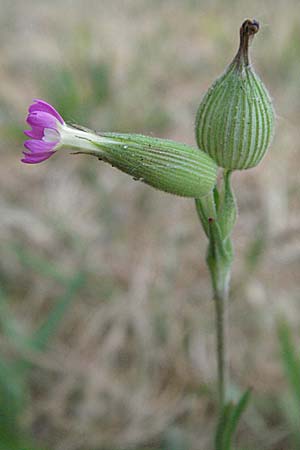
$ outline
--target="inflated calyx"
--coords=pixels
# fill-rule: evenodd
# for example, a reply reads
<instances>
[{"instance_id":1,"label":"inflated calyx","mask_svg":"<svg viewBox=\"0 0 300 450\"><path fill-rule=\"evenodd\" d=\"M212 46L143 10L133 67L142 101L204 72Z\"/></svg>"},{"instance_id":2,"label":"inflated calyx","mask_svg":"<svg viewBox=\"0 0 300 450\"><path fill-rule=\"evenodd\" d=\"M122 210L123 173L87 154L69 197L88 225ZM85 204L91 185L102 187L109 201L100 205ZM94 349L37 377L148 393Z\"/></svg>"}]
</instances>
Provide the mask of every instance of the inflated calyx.
<instances>
[{"instance_id":1,"label":"inflated calyx","mask_svg":"<svg viewBox=\"0 0 300 450\"><path fill-rule=\"evenodd\" d=\"M199 148L211 156L219 166L228 169L246 169L256 166L266 153L272 139L274 128L274 112L271 100L267 90L263 83L254 70L249 60L249 47L252 39L259 29L258 21L246 19L240 29L240 44L237 54L223 75L217 79L205 95L199 107L196 120L196 137Z\"/></svg>"}]
</instances>

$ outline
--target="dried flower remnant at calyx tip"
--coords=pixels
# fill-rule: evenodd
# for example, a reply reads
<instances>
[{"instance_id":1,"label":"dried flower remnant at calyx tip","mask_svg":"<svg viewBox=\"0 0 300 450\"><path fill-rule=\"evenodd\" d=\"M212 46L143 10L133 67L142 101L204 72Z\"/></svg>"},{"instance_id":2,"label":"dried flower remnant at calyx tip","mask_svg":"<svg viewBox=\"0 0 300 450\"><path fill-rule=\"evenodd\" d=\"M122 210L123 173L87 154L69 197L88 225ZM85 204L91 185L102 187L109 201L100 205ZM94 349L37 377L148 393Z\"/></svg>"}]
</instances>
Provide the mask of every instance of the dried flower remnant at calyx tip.
<instances>
[{"instance_id":1,"label":"dried flower remnant at calyx tip","mask_svg":"<svg viewBox=\"0 0 300 450\"><path fill-rule=\"evenodd\" d=\"M32 139L25 142L26 150L22 162L33 164L39 163L49 158L61 147L70 147L78 150L75 152L94 156L130 175L134 178L160 190L176 195L194 198L199 198L208 194L215 186L217 174L217 167L214 161L205 153L195 148L177 142L135 134L107 133L98 133L79 127L67 125L55 109L47 103L41 100L37 100L30 107L27 122L33 129L24 133Z\"/></svg>"},{"instance_id":2,"label":"dried flower remnant at calyx tip","mask_svg":"<svg viewBox=\"0 0 300 450\"><path fill-rule=\"evenodd\" d=\"M249 47L255 34L259 31L260 27L259 22L254 19L253 20L247 19L242 23L240 30L240 43L238 51L234 61L239 64L247 66L250 66Z\"/></svg>"},{"instance_id":3,"label":"dried flower remnant at calyx tip","mask_svg":"<svg viewBox=\"0 0 300 450\"><path fill-rule=\"evenodd\" d=\"M247 169L258 165L266 153L273 137L275 120L272 102L266 88L250 63L249 50L250 44L254 36L259 30L259 23L255 20L246 19L240 28L240 42L238 50L233 60L226 70L213 84L205 94L198 109L195 128L198 147L209 154L219 166L226 169L235 170Z\"/></svg>"}]
</instances>

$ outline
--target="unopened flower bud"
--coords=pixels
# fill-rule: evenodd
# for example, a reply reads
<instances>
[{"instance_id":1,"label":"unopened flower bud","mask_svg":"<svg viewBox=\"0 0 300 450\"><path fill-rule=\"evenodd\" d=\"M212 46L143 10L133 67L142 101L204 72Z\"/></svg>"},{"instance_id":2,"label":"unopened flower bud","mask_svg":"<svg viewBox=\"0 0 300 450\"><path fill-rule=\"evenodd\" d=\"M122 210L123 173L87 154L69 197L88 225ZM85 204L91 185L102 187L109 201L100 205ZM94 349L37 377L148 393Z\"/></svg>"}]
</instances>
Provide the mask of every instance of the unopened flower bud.
<instances>
[{"instance_id":1,"label":"unopened flower bud","mask_svg":"<svg viewBox=\"0 0 300 450\"><path fill-rule=\"evenodd\" d=\"M229 169L246 169L256 166L264 156L272 139L274 128L274 111L270 97L264 85L251 66L248 53L250 42L259 29L258 21L247 19L242 25L240 31L240 44L237 54L223 75L217 79L205 95L198 110L196 121L196 135L198 146L212 157L219 166Z\"/></svg>"}]
</instances>

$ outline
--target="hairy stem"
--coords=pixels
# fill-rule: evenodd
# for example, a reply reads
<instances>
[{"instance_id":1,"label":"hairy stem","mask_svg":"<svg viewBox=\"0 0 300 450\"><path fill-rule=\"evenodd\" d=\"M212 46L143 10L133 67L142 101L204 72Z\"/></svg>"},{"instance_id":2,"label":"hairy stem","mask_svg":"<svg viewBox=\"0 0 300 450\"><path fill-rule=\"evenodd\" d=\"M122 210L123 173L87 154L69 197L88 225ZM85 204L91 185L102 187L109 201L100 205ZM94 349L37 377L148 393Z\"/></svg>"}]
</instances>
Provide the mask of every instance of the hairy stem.
<instances>
[{"instance_id":1,"label":"hairy stem","mask_svg":"<svg viewBox=\"0 0 300 450\"><path fill-rule=\"evenodd\" d=\"M216 187L212 193L203 199L196 199L196 209L201 223L208 238L209 242L206 261L210 272L215 305L216 343L218 374L218 393L220 414L222 414L223 408L228 398L227 391L228 387L228 366L227 343L228 313L228 299L229 287L233 257L232 243L230 236L236 219L237 211L235 199L231 187L231 172L225 170L223 176L223 181L221 194Z\"/></svg>"},{"instance_id":2,"label":"hairy stem","mask_svg":"<svg viewBox=\"0 0 300 450\"><path fill-rule=\"evenodd\" d=\"M226 402L228 379L228 365L227 344L228 322L228 286L224 286L224 287L214 292L215 313L216 335L217 366L218 368L218 389L219 407L221 412Z\"/></svg>"},{"instance_id":3,"label":"hairy stem","mask_svg":"<svg viewBox=\"0 0 300 450\"><path fill-rule=\"evenodd\" d=\"M213 227L211 231L207 258L207 262L211 276L215 307L216 341L217 360L218 370L218 392L220 413L222 411L227 399L228 369L227 340L228 318L228 296L232 258L231 243L228 239L224 241L216 241L215 236L216 232Z\"/></svg>"}]
</instances>

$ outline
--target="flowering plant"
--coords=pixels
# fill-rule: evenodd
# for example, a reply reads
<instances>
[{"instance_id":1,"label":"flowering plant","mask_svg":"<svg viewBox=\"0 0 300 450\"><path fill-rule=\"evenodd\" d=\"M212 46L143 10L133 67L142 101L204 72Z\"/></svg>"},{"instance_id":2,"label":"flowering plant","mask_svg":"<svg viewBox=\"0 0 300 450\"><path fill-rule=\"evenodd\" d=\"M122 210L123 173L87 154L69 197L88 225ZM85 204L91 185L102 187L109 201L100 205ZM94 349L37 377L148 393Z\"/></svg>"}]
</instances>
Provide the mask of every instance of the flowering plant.
<instances>
[{"instance_id":1,"label":"flowering plant","mask_svg":"<svg viewBox=\"0 0 300 450\"><path fill-rule=\"evenodd\" d=\"M231 184L231 175L234 170L246 169L256 166L264 156L272 139L274 127L274 113L271 100L264 85L251 66L248 52L251 41L259 29L258 21L246 19L240 29L240 44L237 54L223 75L215 81L204 97L199 107L196 119L196 137L199 149L177 142L135 134L107 133L97 133L84 128L68 125L54 107L42 100L35 100L29 108L27 122L31 129L24 132L30 139L26 141L23 162L29 164L36 164L47 160L63 147L72 148L76 154L80 153L94 156L139 180L165 192L194 199L198 216L208 239L207 264L210 272L216 311L216 331L218 374L219 420L215 439L216 450L230 450L232 437L239 419L249 399L250 391L246 391L236 404L230 401L228 391L228 374L226 346L226 326L227 308L233 251L231 235L237 216L237 207ZM223 172L221 186L217 186L217 170L219 166Z\"/></svg>"}]
</instances>

